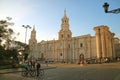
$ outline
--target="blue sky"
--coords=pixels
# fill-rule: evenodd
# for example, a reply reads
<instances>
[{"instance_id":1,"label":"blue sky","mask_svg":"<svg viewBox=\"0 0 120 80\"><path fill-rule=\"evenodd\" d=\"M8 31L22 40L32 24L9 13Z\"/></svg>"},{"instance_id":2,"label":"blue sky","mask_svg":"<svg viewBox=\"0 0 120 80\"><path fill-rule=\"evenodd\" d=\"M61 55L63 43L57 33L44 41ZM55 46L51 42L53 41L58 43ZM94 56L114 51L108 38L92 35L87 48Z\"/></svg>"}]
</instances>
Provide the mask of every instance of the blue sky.
<instances>
[{"instance_id":1,"label":"blue sky","mask_svg":"<svg viewBox=\"0 0 120 80\"><path fill-rule=\"evenodd\" d=\"M103 7L104 2L108 2L110 6L109 5L109 10L120 8L120 0L0 0L0 19L4 19L7 16L12 17L13 20L12 20L15 24L13 28L16 32L20 32L20 35L15 39L24 42L25 40L25 29L21 26L24 25L29 25L32 27L35 25L37 40L39 42L42 40L51 40L55 38L56 40L58 37L58 33L61 27L61 18L62 18L64 14L64 10L66 9L67 16L69 19L70 29L72 32L72 36L78 36L87 34L91 34L93 37L95 34L93 29L95 26L106 25L110 27L110 31L114 32L116 35L120 37L120 14L108 14L104 13ZM29 29L27 33L27 42L30 37L30 33L32 29Z\"/></svg>"}]
</instances>

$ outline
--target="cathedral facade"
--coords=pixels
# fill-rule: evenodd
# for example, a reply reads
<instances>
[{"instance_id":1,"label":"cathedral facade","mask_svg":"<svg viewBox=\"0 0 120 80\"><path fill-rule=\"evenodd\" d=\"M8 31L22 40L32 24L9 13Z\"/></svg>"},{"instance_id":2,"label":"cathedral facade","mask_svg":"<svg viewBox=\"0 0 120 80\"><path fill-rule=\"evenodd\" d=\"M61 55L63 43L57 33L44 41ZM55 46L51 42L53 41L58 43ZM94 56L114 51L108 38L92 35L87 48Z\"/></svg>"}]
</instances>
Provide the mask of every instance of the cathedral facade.
<instances>
[{"instance_id":1,"label":"cathedral facade","mask_svg":"<svg viewBox=\"0 0 120 80\"><path fill-rule=\"evenodd\" d=\"M64 15L62 19L61 20L61 28L58 33L58 40L50 40L46 41L42 40L41 42L37 42L36 37L36 32L34 27L31 33L31 36L29 40L29 47L30 51L29 55L30 57L39 58L43 60L54 61L63 62L72 63L76 63L80 61L80 60L91 59L102 59L106 57L112 58L111 59L116 57L115 48L115 44L114 46L115 40L114 36L115 34L111 32L110 31L108 26L101 25L103 26L98 26L94 27L95 35L96 36L92 36L89 34L80 36L72 37L72 33L70 29L69 23L69 19L66 14L66 11L64 11ZM119 41L118 42L119 44Z\"/></svg>"}]
</instances>

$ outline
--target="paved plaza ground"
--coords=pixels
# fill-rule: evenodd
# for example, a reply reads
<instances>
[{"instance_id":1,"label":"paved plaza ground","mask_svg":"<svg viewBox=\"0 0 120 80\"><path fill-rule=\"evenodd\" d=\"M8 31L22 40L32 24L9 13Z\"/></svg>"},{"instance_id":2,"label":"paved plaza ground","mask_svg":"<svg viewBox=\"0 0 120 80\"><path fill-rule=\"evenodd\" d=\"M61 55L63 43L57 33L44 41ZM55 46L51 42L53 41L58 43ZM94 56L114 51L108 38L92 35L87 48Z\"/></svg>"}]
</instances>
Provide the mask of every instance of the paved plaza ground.
<instances>
[{"instance_id":1,"label":"paved plaza ground","mask_svg":"<svg viewBox=\"0 0 120 80\"><path fill-rule=\"evenodd\" d=\"M46 80L120 80L120 63L118 62L116 63L111 63L95 64L80 65L76 64L49 64L48 67L56 67L56 68L45 70ZM22 78L21 73L10 73L8 74L0 74L0 80L36 80L35 78L29 77L23 77ZM46 65L42 65L43 67ZM8 71L7 69L6 71Z\"/></svg>"}]
</instances>

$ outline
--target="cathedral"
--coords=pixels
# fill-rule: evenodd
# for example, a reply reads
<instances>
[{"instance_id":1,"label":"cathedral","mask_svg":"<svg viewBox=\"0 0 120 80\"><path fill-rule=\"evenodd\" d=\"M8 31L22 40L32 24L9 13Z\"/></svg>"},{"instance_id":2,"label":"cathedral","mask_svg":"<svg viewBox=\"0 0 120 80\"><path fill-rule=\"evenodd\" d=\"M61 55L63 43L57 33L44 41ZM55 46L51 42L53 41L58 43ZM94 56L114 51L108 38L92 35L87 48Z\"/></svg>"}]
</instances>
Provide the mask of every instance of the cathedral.
<instances>
[{"instance_id":1,"label":"cathedral","mask_svg":"<svg viewBox=\"0 0 120 80\"><path fill-rule=\"evenodd\" d=\"M41 42L37 42L36 37L36 33L35 26L31 32L31 35L29 41L29 51L30 49L29 57L33 57L37 59L52 61L62 62L69 63L76 63L80 61L81 60L94 59L98 59L96 60L102 59L106 57L108 57L112 59L117 58L115 57L120 56L120 40L119 39L114 37L115 34L110 31L108 26L104 26L104 25L94 27L95 35L96 36L92 36L89 34L80 36L72 37L72 33L70 29L69 20L69 19L66 14L66 11L64 11L64 14L62 19L61 20L61 28L58 33L58 40L52 39L54 40L48 40L46 41L42 40ZM116 49L116 45L115 45L116 43L119 47L119 48ZM117 52L115 51L118 50Z\"/></svg>"}]
</instances>

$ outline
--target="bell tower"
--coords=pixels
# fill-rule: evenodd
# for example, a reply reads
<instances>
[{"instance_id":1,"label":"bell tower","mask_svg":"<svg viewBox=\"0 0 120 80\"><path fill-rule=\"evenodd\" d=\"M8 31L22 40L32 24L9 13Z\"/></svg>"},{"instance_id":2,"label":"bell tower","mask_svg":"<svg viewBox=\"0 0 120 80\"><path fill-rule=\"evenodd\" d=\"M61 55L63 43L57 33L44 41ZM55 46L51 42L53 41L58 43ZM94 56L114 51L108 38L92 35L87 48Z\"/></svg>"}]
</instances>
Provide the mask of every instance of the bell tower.
<instances>
[{"instance_id":1,"label":"bell tower","mask_svg":"<svg viewBox=\"0 0 120 80\"><path fill-rule=\"evenodd\" d=\"M35 27L33 27L33 30L31 32L31 36L29 40L29 47L30 51L29 58L37 58L38 57L37 50L37 46L36 33Z\"/></svg>"},{"instance_id":2,"label":"bell tower","mask_svg":"<svg viewBox=\"0 0 120 80\"><path fill-rule=\"evenodd\" d=\"M59 40L64 39L70 39L72 37L72 33L70 29L69 31L69 18L67 18L66 11L65 9L64 14L64 15L62 19L61 18L62 23L61 24L61 29L58 34L59 34Z\"/></svg>"},{"instance_id":3,"label":"bell tower","mask_svg":"<svg viewBox=\"0 0 120 80\"><path fill-rule=\"evenodd\" d=\"M35 45L37 42L36 38L36 34L35 27L33 27L33 30L31 32L31 36L29 41L29 45Z\"/></svg>"}]
</instances>

